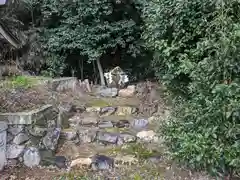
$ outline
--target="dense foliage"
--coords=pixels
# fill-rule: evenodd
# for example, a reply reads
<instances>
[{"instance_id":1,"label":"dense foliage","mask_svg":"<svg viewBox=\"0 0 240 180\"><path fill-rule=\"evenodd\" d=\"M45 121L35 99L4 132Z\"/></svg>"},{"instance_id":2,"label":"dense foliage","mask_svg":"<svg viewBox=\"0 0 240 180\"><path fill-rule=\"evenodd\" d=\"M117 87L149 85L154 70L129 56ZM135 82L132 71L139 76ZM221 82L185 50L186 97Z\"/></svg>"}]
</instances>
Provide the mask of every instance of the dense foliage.
<instances>
[{"instance_id":1,"label":"dense foliage","mask_svg":"<svg viewBox=\"0 0 240 180\"><path fill-rule=\"evenodd\" d=\"M145 20L144 33L143 37L146 41L147 47L154 50L154 59L152 63L157 75L177 96L172 119L165 125L165 129L166 140L171 150L173 156L183 162L188 164L188 166L200 169L205 168L211 172L231 174L232 170L239 170L240 166L240 94L240 84L239 80L240 70L240 25L239 21L240 13L240 3L236 0L223 0L219 1L205 0L187 0L183 1L173 0L152 0L146 2L143 17Z\"/></svg>"},{"instance_id":2,"label":"dense foliage","mask_svg":"<svg viewBox=\"0 0 240 180\"><path fill-rule=\"evenodd\" d=\"M43 0L41 10L43 15L45 31L44 32L44 45L48 53L60 55L62 56L79 55L79 61L82 59L89 61L100 59L102 60L106 54L115 54L118 50L122 54L130 54L135 57L140 51L138 40L140 36L140 27L139 25L140 21L139 16L133 2L129 1L96 0L87 2L82 0L76 1L57 1Z\"/></svg>"}]
</instances>

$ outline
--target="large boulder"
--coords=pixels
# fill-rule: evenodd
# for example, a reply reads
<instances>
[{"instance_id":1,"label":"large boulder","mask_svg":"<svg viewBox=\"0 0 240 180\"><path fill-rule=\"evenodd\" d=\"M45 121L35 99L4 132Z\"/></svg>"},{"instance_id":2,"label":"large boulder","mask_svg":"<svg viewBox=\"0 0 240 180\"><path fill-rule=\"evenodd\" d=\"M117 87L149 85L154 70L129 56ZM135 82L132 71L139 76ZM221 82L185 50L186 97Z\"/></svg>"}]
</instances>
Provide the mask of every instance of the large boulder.
<instances>
[{"instance_id":1,"label":"large boulder","mask_svg":"<svg viewBox=\"0 0 240 180\"><path fill-rule=\"evenodd\" d=\"M107 85L108 87L121 88L125 87L128 82L129 82L129 79L127 73L122 70L119 66L118 66L114 68L108 72L105 72L104 75L106 79L107 83Z\"/></svg>"},{"instance_id":2,"label":"large boulder","mask_svg":"<svg viewBox=\"0 0 240 180\"><path fill-rule=\"evenodd\" d=\"M118 89L116 88L99 88L96 92L97 95L104 97L116 97L118 93Z\"/></svg>"},{"instance_id":3,"label":"large boulder","mask_svg":"<svg viewBox=\"0 0 240 180\"><path fill-rule=\"evenodd\" d=\"M130 85L132 86L128 86L128 87L124 89L120 89L118 93L118 96L126 98L129 97L133 97L134 96L136 92L136 88L135 85Z\"/></svg>"}]
</instances>

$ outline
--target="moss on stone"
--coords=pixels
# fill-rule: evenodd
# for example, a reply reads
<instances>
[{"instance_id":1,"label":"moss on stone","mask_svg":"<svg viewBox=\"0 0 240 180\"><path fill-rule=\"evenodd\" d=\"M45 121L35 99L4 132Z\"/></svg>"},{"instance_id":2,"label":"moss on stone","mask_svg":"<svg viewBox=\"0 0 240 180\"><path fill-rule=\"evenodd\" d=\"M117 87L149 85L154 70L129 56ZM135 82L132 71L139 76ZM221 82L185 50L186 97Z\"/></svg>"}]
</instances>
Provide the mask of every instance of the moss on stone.
<instances>
[{"instance_id":1,"label":"moss on stone","mask_svg":"<svg viewBox=\"0 0 240 180\"><path fill-rule=\"evenodd\" d=\"M101 99L97 99L99 100L94 100L88 103L87 106L90 107L104 107L109 106L111 105L107 102Z\"/></svg>"}]
</instances>

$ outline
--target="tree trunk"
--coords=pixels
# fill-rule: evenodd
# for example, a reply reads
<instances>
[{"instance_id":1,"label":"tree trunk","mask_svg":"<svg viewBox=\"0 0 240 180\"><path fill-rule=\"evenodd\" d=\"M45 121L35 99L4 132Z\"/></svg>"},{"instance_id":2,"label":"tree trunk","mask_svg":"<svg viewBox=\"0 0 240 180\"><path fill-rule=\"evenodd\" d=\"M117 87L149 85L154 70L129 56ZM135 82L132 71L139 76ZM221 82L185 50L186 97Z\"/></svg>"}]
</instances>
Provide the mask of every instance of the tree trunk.
<instances>
[{"instance_id":1,"label":"tree trunk","mask_svg":"<svg viewBox=\"0 0 240 180\"><path fill-rule=\"evenodd\" d=\"M100 80L101 85L104 86L106 85L105 82L103 71L100 61L100 59L98 59L96 60L98 69L99 70Z\"/></svg>"}]
</instances>

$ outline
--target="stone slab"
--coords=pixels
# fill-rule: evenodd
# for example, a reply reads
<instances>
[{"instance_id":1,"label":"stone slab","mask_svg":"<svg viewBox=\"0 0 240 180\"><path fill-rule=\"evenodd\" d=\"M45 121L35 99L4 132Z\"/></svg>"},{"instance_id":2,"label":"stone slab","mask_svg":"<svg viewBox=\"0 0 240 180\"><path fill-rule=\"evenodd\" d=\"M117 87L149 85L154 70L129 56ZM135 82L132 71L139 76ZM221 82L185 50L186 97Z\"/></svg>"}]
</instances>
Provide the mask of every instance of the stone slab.
<instances>
[{"instance_id":1,"label":"stone slab","mask_svg":"<svg viewBox=\"0 0 240 180\"><path fill-rule=\"evenodd\" d=\"M29 125L35 123L39 121L43 121L44 118L45 120L47 116L48 119L51 118L54 118L52 117L54 115L52 105L47 104L49 105L45 105L40 108L27 112L6 113L1 113L0 116L0 121L4 121L11 125L12 124L16 124ZM49 117L49 115L51 115L50 117Z\"/></svg>"}]
</instances>

